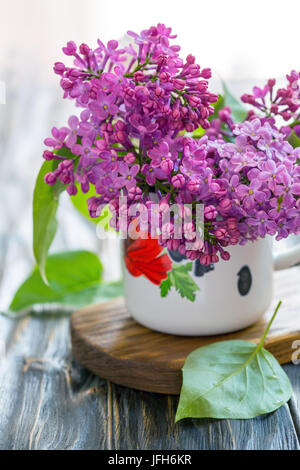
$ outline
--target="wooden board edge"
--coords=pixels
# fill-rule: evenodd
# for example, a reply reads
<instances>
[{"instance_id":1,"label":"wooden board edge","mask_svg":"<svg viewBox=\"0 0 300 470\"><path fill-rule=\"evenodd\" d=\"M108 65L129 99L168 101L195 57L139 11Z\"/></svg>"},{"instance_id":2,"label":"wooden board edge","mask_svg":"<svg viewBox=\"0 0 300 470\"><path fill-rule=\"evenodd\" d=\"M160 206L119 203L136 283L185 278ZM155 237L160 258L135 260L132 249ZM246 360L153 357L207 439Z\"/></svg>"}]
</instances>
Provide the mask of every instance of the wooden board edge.
<instances>
[{"instance_id":1,"label":"wooden board edge","mask_svg":"<svg viewBox=\"0 0 300 470\"><path fill-rule=\"evenodd\" d=\"M124 361L97 349L93 345L88 343L80 335L71 320L70 325L70 330L73 354L76 360L92 372L97 375L116 384L139 390L156 393L165 394L176 395L180 393L182 382L182 373L180 369L161 368L150 362L146 364L131 360ZM164 382L159 381L162 375L164 378Z\"/></svg>"}]
</instances>

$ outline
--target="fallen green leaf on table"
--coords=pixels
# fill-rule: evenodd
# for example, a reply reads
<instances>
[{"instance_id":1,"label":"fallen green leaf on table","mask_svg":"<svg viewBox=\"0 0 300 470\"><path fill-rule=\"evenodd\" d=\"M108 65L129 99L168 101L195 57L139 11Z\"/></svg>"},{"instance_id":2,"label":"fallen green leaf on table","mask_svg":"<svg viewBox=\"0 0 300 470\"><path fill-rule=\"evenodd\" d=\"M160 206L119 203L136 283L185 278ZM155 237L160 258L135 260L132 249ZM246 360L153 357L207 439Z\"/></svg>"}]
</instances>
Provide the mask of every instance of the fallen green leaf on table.
<instances>
[{"instance_id":1,"label":"fallen green leaf on table","mask_svg":"<svg viewBox=\"0 0 300 470\"><path fill-rule=\"evenodd\" d=\"M102 267L101 263L96 255L88 251L71 251L51 255L47 258L46 265L46 274L49 281L49 286L44 283L37 266L32 273L18 289L11 303L9 309L14 312L23 312L30 309L35 305L46 304L53 304L78 308L84 305L106 300L122 295L122 285L120 282L110 283L105 283L101 282Z\"/></svg>"},{"instance_id":2,"label":"fallen green leaf on table","mask_svg":"<svg viewBox=\"0 0 300 470\"><path fill-rule=\"evenodd\" d=\"M292 394L292 389L289 379L282 368L272 354L263 348L264 341L280 306L280 301L259 345L247 341L233 340L218 342L200 348L192 352L186 359L183 369L183 383L178 407L176 415L175 422L185 418L249 419L276 410L289 400Z\"/></svg>"},{"instance_id":3,"label":"fallen green leaf on table","mask_svg":"<svg viewBox=\"0 0 300 470\"><path fill-rule=\"evenodd\" d=\"M191 272L194 264L190 262L184 265L176 266L168 273L168 278L161 283L160 288L161 293L161 297L166 297L173 286L179 294L184 298L194 301L195 299L195 292L200 289L188 272Z\"/></svg>"}]
</instances>

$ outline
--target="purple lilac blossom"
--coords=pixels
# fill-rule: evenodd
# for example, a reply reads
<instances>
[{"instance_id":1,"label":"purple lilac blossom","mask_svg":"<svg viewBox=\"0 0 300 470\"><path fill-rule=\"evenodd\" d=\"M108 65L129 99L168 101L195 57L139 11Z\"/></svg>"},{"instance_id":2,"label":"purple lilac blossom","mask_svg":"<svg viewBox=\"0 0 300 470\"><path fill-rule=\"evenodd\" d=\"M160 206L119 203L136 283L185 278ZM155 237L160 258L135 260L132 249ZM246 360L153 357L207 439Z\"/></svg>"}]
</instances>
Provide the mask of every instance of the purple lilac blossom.
<instances>
[{"instance_id":1,"label":"purple lilac blossom","mask_svg":"<svg viewBox=\"0 0 300 470\"><path fill-rule=\"evenodd\" d=\"M130 213L131 204L137 202L145 204L144 217L153 209L153 192L157 196L161 231L158 242L170 249L177 249L191 259L198 259L203 264L229 259L228 246L255 240L268 235L281 239L292 233L300 233L300 151L287 142L288 131L279 131L275 124L274 116L279 115L286 120L296 116L300 106L298 81L300 76L295 70L288 77L288 87L274 92L275 81L270 80L264 89L255 88L252 95L244 95L242 100L253 105L265 114L262 118L251 112L245 122L234 124L229 107L220 110L217 119L209 120L214 111L212 104L219 98L208 90L208 80L211 75L210 69L199 67L193 55L188 55L185 61L179 57L180 47L171 43L175 37L170 28L159 24L137 34L129 31L133 43L120 49L117 41L109 41L106 45L99 41L95 51L83 44L78 47L71 40L63 50L66 55L74 58L74 67L68 67L60 62L55 63L54 70L59 76L65 98L73 99L78 107L83 108L79 118L71 116L66 127L52 129L52 137L45 140L45 144L53 150L44 151L44 159L57 162L57 169L45 176L46 184L54 185L58 180L65 185L70 196L76 194L79 182L82 193L88 193L91 184L98 194L88 199L90 217L98 217L100 208L107 203L112 210L119 210L119 197L124 194L128 199L128 206L120 208L122 213ZM196 250L186 250L186 242L195 241L195 220L183 223L181 217L173 215L166 223L165 215L174 202L181 207L182 215L187 209L186 204L204 204L205 237L203 241L196 240ZM186 134L200 127L206 134L199 139ZM181 239L176 239L175 234L180 222L184 225ZM115 228L124 231L124 222L117 218ZM60 149L69 150L74 158L65 157ZM128 215L128 226L136 216Z\"/></svg>"}]
</instances>

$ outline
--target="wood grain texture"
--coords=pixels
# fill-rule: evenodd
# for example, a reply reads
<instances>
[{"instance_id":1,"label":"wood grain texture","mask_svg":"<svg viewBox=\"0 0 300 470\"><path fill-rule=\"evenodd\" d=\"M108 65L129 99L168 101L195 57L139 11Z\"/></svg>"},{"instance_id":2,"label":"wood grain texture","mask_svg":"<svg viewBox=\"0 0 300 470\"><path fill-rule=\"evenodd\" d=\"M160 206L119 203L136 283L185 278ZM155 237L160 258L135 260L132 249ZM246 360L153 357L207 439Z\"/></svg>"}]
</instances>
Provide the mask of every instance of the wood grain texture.
<instances>
[{"instance_id":1,"label":"wood grain texture","mask_svg":"<svg viewBox=\"0 0 300 470\"><path fill-rule=\"evenodd\" d=\"M273 310L273 306L263 319L251 327L232 334L221 336L199 337L187 337L168 335L153 331L138 324L131 317L124 304L124 300L121 298L99 305L88 306L74 313L71 319L71 334L74 355L83 365L96 374L113 382L137 389L159 393L174 394L180 393L182 380L181 375L181 369L188 354L197 348L213 342L231 339L244 339L258 343L262 336ZM298 308L300 277L300 272L298 268L294 268L289 271L289 275L284 277L281 273L277 273L276 278L275 291L278 297L286 299L270 331L264 346L276 357L281 364L291 362L291 357L294 351L292 347L294 341L300 340L300 315Z\"/></svg>"},{"instance_id":2,"label":"wood grain texture","mask_svg":"<svg viewBox=\"0 0 300 470\"><path fill-rule=\"evenodd\" d=\"M30 316L15 321L0 315L0 329L6 345L6 356L0 358L0 449L26 449L39 450L56 449L91 450L112 449L194 450L243 449L300 449L299 441L300 431L299 420L300 398L300 367L291 364L284 367L293 384L294 395L292 400L274 413L250 420L240 421L236 420L186 419L174 425L174 420L179 397L139 391L113 384L92 374L75 360L72 354L69 333L69 317L43 314L39 317Z\"/></svg>"}]
</instances>

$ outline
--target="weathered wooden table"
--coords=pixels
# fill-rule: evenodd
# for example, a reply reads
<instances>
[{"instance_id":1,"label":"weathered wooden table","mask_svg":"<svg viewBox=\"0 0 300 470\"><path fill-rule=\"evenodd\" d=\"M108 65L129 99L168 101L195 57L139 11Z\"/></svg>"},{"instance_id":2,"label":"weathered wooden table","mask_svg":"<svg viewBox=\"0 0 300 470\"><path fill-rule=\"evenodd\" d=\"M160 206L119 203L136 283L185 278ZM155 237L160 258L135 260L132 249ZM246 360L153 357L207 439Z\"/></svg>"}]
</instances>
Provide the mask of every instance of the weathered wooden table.
<instances>
[{"instance_id":1,"label":"weathered wooden table","mask_svg":"<svg viewBox=\"0 0 300 470\"><path fill-rule=\"evenodd\" d=\"M211 420L187 420L174 424L174 419L178 398L135 391L114 385L94 376L78 364L72 357L69 332L69 317L62 312L45 312L38 315L30 315L17 319L0 316L0 449L244 449L300 449L300 366L290 364L284 367L293 384L294 395L290 402L274 413L247 421ZM33 262L30 245L31 199L33 180L41 161L42 141L53 124L64 125L67 112L67 104L60 105L60 91L40 88L31 77L22 82L22 87L13 87L12 72L7 70L7 78L2 74L2 79L8 83L7 104L0 109L0 141L1 145L0 170L0 308L6 309L13 292L31 268ZM61 210L60 217L63 221L53 249L95 248L95 234L83 223L78 221L66 201ZM108 265L114 265L111 256L104 251L101 258L106 260Z\"/></svg>"},{"instance_id":2,"label":"weathered wooden table","mask_svg":"<svg viewBox=\"0 0 300 470\"><path fill-rule=\"evenodd\" d=\"M27 316L17 321L0 317L0 328L6 339L7 355L0 362L0 449L207 449L300 449L300 366L290 365L284 366L293 384L294 396L291 401L273 414L246 421L214 420L187 420L174 424L174 419L178 398L174 397L136 391L112 384L93 375L83 368L73 359L70 344L68 316L44 315L43 317Z\"/></svg>"}]
</instances>

